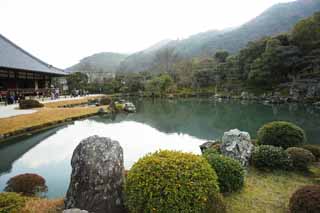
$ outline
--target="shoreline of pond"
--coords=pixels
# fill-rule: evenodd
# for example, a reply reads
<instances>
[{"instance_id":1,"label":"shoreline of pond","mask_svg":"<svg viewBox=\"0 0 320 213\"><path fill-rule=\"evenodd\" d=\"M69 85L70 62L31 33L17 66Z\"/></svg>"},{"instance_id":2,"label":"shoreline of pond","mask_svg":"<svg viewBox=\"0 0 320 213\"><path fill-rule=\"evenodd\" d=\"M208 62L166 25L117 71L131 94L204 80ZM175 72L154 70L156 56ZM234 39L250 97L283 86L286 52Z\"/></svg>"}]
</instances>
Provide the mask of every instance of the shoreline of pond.
<instances>
[{"instance_id":1,"label":"shoreline of pond","mask_svg":"<svg viewBox=\"0 0 320 213\"><path fill-rule=\"evenodd\" d=\"M87 102L69 103L65 105L61 105L52 107L57 110L78 109L85 109L92 108L86 112L82 112L82 114L77 116L66 116L62 119L46 122L41 124L24 127L18 129L13 131L9 131L4 133L0 133L0 144L10 143L11 140L22 137L28 135L32 135L36 133L60 126L72 123L77 120L85 119L91 117L98 115L105 114L111 114L111 111L106 107L101 106L87 107L83 107L83 104L88 104L88 99ZM306 104L318 108L318 105L313 104L309 102L286 102L288 101L272 102L273 101L268 102L268 99L260 99L256 98L221 95L216 95L212 97L213 93L201 93L193 94L185 96L175 96L171 94L167 94L164 96L150 96L144 95L142 96L136 93L129 93L125 94L124 93L120 94L116 94L106 95L115 100L120 99L133 98L137 98L137 97L149 99L151 98L158 99L167 99L167 100L196 98L204 98L211 101L216 101L221 102L225 100L240 101L247 101L267 105L297 104ZM50 108L51 106L45 106Z\"/></svg>"}]
</instances>

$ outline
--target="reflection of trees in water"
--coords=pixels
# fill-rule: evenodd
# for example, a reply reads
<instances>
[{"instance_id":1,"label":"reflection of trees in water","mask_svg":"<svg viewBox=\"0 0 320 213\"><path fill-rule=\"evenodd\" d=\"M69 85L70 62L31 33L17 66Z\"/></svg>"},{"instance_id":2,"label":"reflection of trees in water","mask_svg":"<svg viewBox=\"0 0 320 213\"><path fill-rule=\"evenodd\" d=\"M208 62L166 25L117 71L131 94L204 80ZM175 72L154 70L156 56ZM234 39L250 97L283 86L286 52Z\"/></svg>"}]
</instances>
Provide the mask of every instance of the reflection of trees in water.
<instances>
[{"instance_id":1,"label":"reflection of trees in water","mask_svg":"<svg viewBox=\"0 0 320 213\"><path fill-rule=\"evenodd\" d=\"M12 166L13 163L31 149L46 138L53 134L57 131L58 128L55 128L32 136L21 140L21 138L15 141L10 142L9 144L5 144L1 146L0 147L0 154L1 158L0 163L0 175L11 172Z\"/></svg>"},{"instance_id":2,"label":"reflection of trees in water","mask_svg":"<svg viewBox=\"0 0 320 213\"><path fill-rule=\"evenodd\" d=\"M303 127L307 132L307 134L314 144L320 136L320 122L319 118L320 114L314 107L295 104L285 105L264 105L250 102L230 101L217 102L206 99L180 99L174 100L150 99L146 99L142 101L134 101L138 111L136 114L132 114L125 118L119 119L132 120L139 122L145 123L163 132L172 133L185 133L203 139L211 139L220 138L223 132L233 128L237 128L249 132L254 137L259 127L268 122L276 120L284 120L293 122Z\"/></svg>"}]
</instances>

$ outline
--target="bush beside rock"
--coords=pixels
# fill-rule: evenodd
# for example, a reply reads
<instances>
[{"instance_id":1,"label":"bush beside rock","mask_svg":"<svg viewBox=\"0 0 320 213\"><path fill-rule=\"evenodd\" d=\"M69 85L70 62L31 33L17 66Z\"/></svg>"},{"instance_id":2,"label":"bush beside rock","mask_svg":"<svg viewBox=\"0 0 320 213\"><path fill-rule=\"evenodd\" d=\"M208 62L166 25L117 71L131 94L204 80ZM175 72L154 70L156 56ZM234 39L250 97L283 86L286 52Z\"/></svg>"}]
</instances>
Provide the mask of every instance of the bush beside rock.
<instances>
[{"instance_id":1,"label":"bush beside rock","mask_svg":"<svg viewBox=\"0 0 320 213\"><path fill-rule=\"evenodd\" d=\"M301 188L296 191L295 191L290 199L289 207L290 209L290 213L319 213L320 211L320 185L309 185Z\"/></svg>"},{"instance_id":2,"label":"bush beside rock","mask_svg":"<svg viewBox=\"0 0 320 213\"><path fill-rule=\"evenodd\" d=\"M220 208L221 202L216 200L219 195L219 190L217 176L215 172L204 158L193 154L171 151L161 151L147 155L134 164L128 174L125 187L127 206L132 213L151 212L165 213L170 212L172 213L185 212L218 212L224 211Z\"/></svg>"},{"instance_id":3,"label":"bush beside rock","mask_svg":"<svg viewBox=\"0 0 320 213\"><path fill-rule=\"evenodd\" d=\"M24 207L26 200L26 198L25 198L19 194L12 192L7 192L5 193L0 193L0 213L20 213L22 208Z\"/></svg>"},{"instance_id":4,"label":"bush beside rock","mask_svg":"<svg viewBox=\"0 0 320 213\"><path fill-rule=\"evenodd\" d=\"M266 124L259 129L257 134L258 138L259 144L264 145L270 145L277 146L281 147L285 149L291 147L298 146L303 144L306 143L306 135L303 129L291 123L282 121L277 121Z\"/></svg>"},{"instance_id":5,"label":"bush beside rock","mask_svg":"<svg viewBox=\"0 0 320 213\"><path fill-rule=\"evenodd\" d=\"M216 172L217 173L220 190L221 192L226 193L233 192L238 190L242 188L244 184L244 169L239 162L235 160L216 153L214 152L205 152L203 156L207 159L209 163Z\"/></svg>"},{"instance_id":6,"label":"bush beside rock","mask_svg":"<svg viewBox=\"0 0 320 213\"><path fill-rule=\"evenodd\" d=\"M295 147L291 147L287 149L286 152L289 156L289 157L292 162L293 168L300 170L308 170L308 167L315 159L314 155L308 150L301 148Z\"/></svg>"},{"instance_id":7,"label":"bush beside rock","mask_svg":"<svg viewBox=\"0 0 320 213\"><path fill-rule=\"evenodd\" d=\"M43 193L47 192L47 188L45 179L39 175L35 174L25 173L27 174L23 174L12 177L7 183L7 185L5 189L5 191L9 192L13 192L20 193L26 196L34 196L39 195L40 197Z\"/></svg>"},{"instance_id":8,"label":"bush beside rock","mask_svg":"<svg viewBox=\"0 0 320 213\"><path fill-rule=\"evenodd\" d=\"M31 100L20 100L19 104L19 108L21 109L25 109L40 108L44 106L43 104L36 100L29 99Z\"/></svg>"},{"instance_id":9,"label":"bush beside rock","mask_svg":"<svg viewBox=\"0 0 320 213\"><path fill-rule=\"evenodd\" d=\"M269 145L262 145L254 149L252 155L252 159L251 159L253 166L254 166L259 169L264 170L286 169L288 169L291 167L291 162L288 155L284 150L283 148Z\"/></svg>"}]
</instances>

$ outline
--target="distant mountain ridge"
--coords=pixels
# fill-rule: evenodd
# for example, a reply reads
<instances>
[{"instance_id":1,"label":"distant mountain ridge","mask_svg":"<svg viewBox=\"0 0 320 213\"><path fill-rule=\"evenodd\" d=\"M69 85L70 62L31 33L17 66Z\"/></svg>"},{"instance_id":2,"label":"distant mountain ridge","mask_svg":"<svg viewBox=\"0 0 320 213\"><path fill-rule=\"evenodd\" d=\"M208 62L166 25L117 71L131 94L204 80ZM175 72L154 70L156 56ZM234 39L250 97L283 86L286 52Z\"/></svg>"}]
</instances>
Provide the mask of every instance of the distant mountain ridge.
<instances>
[{"instance_id":1,"label":"distant mountain ridge","mask_svg":"<svg viewBox=\"0 0 320 213\"><path fill-rule=\"evenodd\" d=\"M163 40L144 50L128 55L119 54L114 60L113 55L117 53L108 53L112 55L106 53L102 53L91 56L81 60L79 64L72 66L69 70L89 70L87 64L102 70L108 70L126 72L136 72L148 70L152 67L156 53L164 48L174 48L176 53L182 58L203 57L211 56L216 52L220 50L226 50L232 53L234 53L245 47L248 42L256 40L266 36L271 36L290 31L295 24L302 19L311 16L315 12L320 11L320 0L296 0L298 1L277 4L271 7L255 18L241 26L233 29L220 30L213 30L193 35L183 40ZM100 59L98 61L95 57L100 58L103 63L99 63ZM110 60L110 64L106 63ZM112 61L108 58L113 58Z\"/></svg>"},{"instance_id":2,"label":"distant mountain ridge","mask_svg":"<svg viewBox=\"0 0 320 213\"><path fill-rule=\"evenodd\" d=\"M66 69L69 72L73 72L77 71L82 72L102 72L115 73L117 70L120 64L128 55L124 54L109 52L101 52L103 53L98 53L91 56L86 57L80 60L80 62Z\"/></svg>"},{"instance_id":3,"label":"distant mountain ridge","mask_svg":"<svg viewBox=\"0 0 320 213\"><path fill-rule=\"evenodd\" d=\"M216 52L220 50L226 50L232 53L236 52L242 48L250 41L257 40L265 36L272 36L281 33L290 31L295 24L300 20L307 17L320 10L320 0L300 0L292 2L277 4L271 7L255 18L241 26L234 29L222 30L224 31L213 30L193 35L186 39L180 40L172 41L166 46L174 46L177 54L181 57L186 58L211 56ZM133 72L147 70L152 66L152 60L156 51L146 54L142 51L129 56L121 63L120 70L127 72Z\"/></svg>"}]
</instances>

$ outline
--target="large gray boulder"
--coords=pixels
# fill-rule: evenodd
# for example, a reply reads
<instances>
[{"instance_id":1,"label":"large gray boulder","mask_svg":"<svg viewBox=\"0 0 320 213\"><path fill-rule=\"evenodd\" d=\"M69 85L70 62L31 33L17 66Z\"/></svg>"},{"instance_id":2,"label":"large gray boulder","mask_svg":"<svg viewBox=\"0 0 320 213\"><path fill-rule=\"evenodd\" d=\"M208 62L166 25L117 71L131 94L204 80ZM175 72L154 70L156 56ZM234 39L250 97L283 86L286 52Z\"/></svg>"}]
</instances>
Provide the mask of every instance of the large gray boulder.
<instances>
[{"instance_id":1,"label":"large gray boulder","mask_svg":"<svg viewBox=\"0 0 320 213\"><path fill-rule=\"evenodd\" d=\"M222 143L220 149L221 153L224 155L232 158L239 161L243 166L247 166L252 153L254 147L252 143L251 144L251 139L249 133L240 131L238 129L234 129L227 132L225 132L222 138Z\"/></svg>"},{"instance_id":2,"label":"large gray boulder","mask_svg":"<svg viewBox=\"0 0 320 213\"><path fill-rule=\"evenodd\" d=\"M119 142L104 137L92 136L80 142L74 151L71 162L72 168L71 180L68 191L66 196L65 205L67 209L72 208L77 208L96 213L121 213L126 212L123 203L123 193L122 191L124 179L123 152Z\"/></svg>"}]
</instances>

